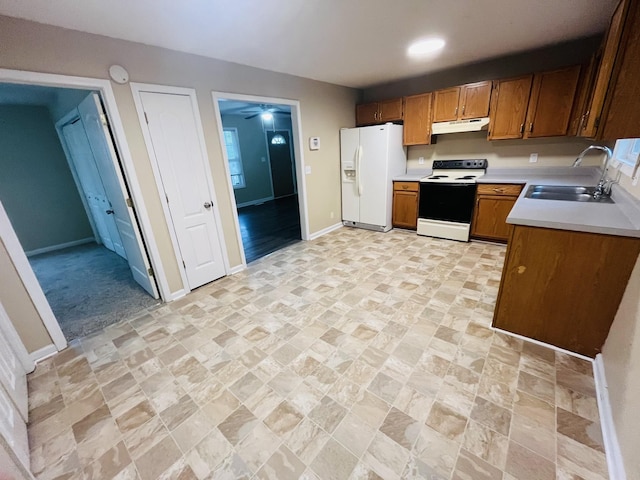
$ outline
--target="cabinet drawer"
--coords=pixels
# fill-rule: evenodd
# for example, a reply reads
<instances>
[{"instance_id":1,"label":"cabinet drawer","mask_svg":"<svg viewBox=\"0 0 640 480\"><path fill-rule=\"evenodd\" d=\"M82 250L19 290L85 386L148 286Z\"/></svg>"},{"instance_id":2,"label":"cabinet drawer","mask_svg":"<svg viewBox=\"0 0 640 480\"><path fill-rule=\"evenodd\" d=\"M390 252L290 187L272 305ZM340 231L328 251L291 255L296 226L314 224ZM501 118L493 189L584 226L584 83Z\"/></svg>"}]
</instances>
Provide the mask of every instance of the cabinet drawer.
<instances>
[{"instance_id":1,"label":"cabinet drawer","mask_svg":"<svg viewBox=\"0 0 640 480\"><path fill-rule=\"evenodd\" d=\"M407 182L395 181L397 182L393 182L394 188L394 190L399 191L413 191L417 192L419 189L419 182Z\"/></svg>"},{"instance_id":2,"label":"cabinet drawer","mask_svg":"<svg viewBox=\"0 0 640 480\"><path fill-rule=\"evenodd\" d=\"M518 196L520 193L523 187L522 185L510 184L478 184L477 189L477 195L499 195Z\"/></svg>"}]
</instances>

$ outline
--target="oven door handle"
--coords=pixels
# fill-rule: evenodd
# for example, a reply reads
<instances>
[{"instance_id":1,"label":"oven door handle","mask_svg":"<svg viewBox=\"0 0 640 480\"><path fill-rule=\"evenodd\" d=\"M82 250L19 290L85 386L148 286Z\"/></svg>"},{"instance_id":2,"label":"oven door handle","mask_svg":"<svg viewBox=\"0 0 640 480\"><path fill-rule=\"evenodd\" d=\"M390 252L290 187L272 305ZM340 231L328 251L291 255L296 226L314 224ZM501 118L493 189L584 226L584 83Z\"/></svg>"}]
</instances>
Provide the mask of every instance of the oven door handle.
<instances>
[{"instance_id":1,"label":"oven door handle","mask_svg":"<svg viewBox=\"0 0 640 480\"><path fill-rule=\"evenodd\" d=\"M362 197L363 191L363 187L361 177L361 167L362 153L363 149L362 145L359 145L357 152L357 156L356 171L358 186L358 195Z\"/></svg>"}]
</instances>

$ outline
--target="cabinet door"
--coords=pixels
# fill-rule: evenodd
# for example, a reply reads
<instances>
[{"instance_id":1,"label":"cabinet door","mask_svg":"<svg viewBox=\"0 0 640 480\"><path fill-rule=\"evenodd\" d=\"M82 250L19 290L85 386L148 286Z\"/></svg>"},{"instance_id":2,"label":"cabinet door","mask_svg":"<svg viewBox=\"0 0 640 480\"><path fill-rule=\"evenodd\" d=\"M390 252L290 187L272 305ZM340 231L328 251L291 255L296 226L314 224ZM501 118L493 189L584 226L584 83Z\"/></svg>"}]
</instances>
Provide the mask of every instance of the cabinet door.
<instances>
[{"instance_id":1,"label":"cabinet door","mask_svg":"<svg viewBox=\"0 0 640 480\"><path fill-rule=\"evenodd\" d=\"M394 227L410 229L416 230L417 226L418 204L418 192L414 191L394 190L393 195L393 210L392 223Z\"/></svg>"},{"instance_id":2,"label":"cabinet door","mask_svg":"<svg viewBox=\"0 0 640 480\"><path fill-rule=\"evenodd\" d=\"M494 89L491 99L491 116L488 139L490 140L509 139L515 139L522 138L524 130L524 126L531 88L533 76L529 75L505 80L499 80L494 83Z\"/></svg>"},{"instance_id":3,"label":"cabinet door","mask_svg":"<svg viewBox=\"0 0 640 480\"><path fill-rule=\"evenodd\" d=\"M486 81L463 85L460 97L459 116L460 119L467 119L488 117L489 111L492 83L491 81Z\"/></svg>"},{"instance_id":4,"label":"cabinet door","mask_svg":"<svg viewBox=\"0 0 640 480\"><path fill-rule=\"evenodd\" d=\"M609 331L640 250L640 240L634 238L515 225L510 239L492 326L591 357L600 352Z\"/></svg>"},{"instance_id":5,"label":"cabinet door","mask_svg":"<svg viewBox=\"0 0 640 480\"><path fill-rule=\"evenodd\" d=\"M636 1L630 8L625 22L622 53L618 55L614 74L615 80L611 83L597 138L603 140L612 140L620 138L640 138L640 82L638 78L638 72L640 72L640 5Z\"/></svg>"},{"instance_id":6,"label":"cabinet door","mask_svg":"<svg viewBox=\"0 0 640 480\"><path fill-rule=\"evenodd\" d=\"M381 123L388 122L399 121L403 120L403 103L402 98L397 98L399 99L395 99L378 102L378 121Z\"/></svg>"},{"instance_id":7,"label":"cabinet door","mask_svg":"<svg viewBox=\"0 0 640 480\"><path fill-rule=\"evenodd\" d=\"M374 124L378 122L378 102L362 104L356 106L356 125L359 126L370 125Z\"/></svg>"},{"instance_id":8,"label":"cabinet door","mask_svg":"<svg viewBox=\"0 0 640 480\"><path fill-rule=\"evenodd\" d=\"M567 135L576 136L581 134L583 126L586 120L586 112L595 81L598 67L601 56L601 49L592 55L589 62L582 65L580 77L576 91L576 96Z\"/></svg>"},{"instance_id":9,"label":"cabinet door","mask_svg":"<svg viewBox=\"0 0 640 480\"><path fill-rule=\"evenodd\" d=\"M452 88L441 90L434 92L433 115L433 122L443 122L456 120L458 116L458 110L461 88L459 87Z\"/></svg>"},{"instance_id":10,"label":"cabinet door","mask_svg":"<svg viewBox=\"0 0 640 480\"><path fill-rule=\"evenodd\" d=\"M567 134L573 105L580 73L580 65L577 65L558 70L539 73L534 76L531 97L529 104L524 138L548 137L553 136L563 136Z\"/></svg>"},{"instance_id":11,"label":"cabinet door","mask_svg":"<svg viewBox=\"0 0 640 480\"><path fill-rule=\"evenodd\" d=\"M425 94L405 97L404 116L403 141L404 145L410 145L431 144L432 107L433 93Z\"/></svg>"},{"instance_id":12,"label":"cabinet door","mask_svg":"<svg viewBox=\"0 0 640 480\"><path fill-rule=\"evenodd\" d=\"M512 226L506 223L506 219L517 199L517 196L509 196L477 195L471 232L471 236L481 238L505 242L508 240Z\"/></svg>"},{"instance_id":13,"label":"cabinet door","mask_svg":"<svg viewBox=\"0 0 640 480\"><path fill-rule=\"evenodd\" d=\"M610 86L609 84L618 52L622 35L624 21L629 8L630 0L623 0L618 5L612 17L605 40L602 56L591 97L586 110L584 114L586 118L578 135L589 138L595 138L597 133L606 96Z\"/></svg>"}]
</instances>

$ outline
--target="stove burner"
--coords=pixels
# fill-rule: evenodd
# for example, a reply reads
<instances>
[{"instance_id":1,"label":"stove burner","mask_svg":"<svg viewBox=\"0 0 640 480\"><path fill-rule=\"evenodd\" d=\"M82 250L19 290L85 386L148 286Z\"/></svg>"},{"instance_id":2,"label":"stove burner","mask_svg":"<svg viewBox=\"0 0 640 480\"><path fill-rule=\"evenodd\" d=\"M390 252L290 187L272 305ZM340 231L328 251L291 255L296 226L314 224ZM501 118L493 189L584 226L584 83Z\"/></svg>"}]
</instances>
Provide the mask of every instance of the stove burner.
<instances>
[{"instance_id":1,"label":"stove burner","mask_svg":"<svg viewBox=\"0 0 640 480\"><path fill-rule=\"evenodd\" d=\"M477 177L470 175L466 176L456 178L456 180L467 180L474 179Z\"/></svg>"},{"instance_id":2,"label":"stove burner","mask_svg":"<svg viewBox=\"0 0 640 480\"><path fill-rule=\"evenodd\" d=\"M448 178L448 175L434 175L432 176L427 178L430 179L435 179Z\"/></svg>"}]
</instances>

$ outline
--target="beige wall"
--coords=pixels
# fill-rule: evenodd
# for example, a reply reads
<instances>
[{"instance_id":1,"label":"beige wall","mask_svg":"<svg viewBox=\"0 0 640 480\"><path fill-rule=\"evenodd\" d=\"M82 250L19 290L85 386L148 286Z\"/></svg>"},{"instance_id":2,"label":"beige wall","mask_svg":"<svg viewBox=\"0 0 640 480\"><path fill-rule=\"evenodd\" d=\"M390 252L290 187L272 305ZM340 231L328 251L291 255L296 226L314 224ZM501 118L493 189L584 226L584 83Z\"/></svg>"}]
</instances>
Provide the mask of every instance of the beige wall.
<instances>
[{"instance_id":1,"label":"beige wall","mask_svg":"<svg viewBox=\"0 0 640 480\"><path fill-rule=\"evenodd\" d=\"M52 344L52 341L16 270L10 259L4 244L0 239L0 300L26 348L28 352L33 352L48 345Z\"/></svg>"},{"instance_id":2,"label":"beige wall","mask_svg":"<svg viewBox=\"0 0 640 480\"><path fill-rule=\"evenodd\" d=\"M441 135L437 136L437 143L433 145L409 147L407 169L418 169L431 168L433 159L487 158L490 168L519 168L526 167L571 166L578 154L592 142L580 139L559 137L546 139L514 140L486 141L487 132L475 132ZM604 157L595 155L584 160L583 165L598 164ZM538 153L538 163L529 163L529 156L533 153ZM419 164L419 157L424 157L425 163Z\"/></svg>"},{"instance_id":3,"label":"beige wall","mask_svg":"<svg viewBox=\"0 0 640 480\"><path fill-rule=\"evenodd\" d=\"M25 252L90 238L94 235L60 142L46 107L21 105L3 105L0 112L0 198Z\"/></svg>"}]
</instances>

